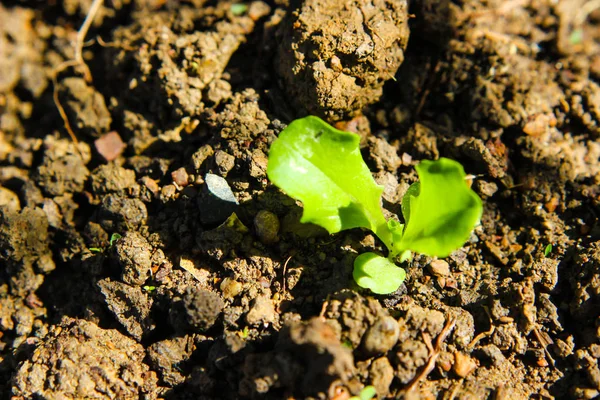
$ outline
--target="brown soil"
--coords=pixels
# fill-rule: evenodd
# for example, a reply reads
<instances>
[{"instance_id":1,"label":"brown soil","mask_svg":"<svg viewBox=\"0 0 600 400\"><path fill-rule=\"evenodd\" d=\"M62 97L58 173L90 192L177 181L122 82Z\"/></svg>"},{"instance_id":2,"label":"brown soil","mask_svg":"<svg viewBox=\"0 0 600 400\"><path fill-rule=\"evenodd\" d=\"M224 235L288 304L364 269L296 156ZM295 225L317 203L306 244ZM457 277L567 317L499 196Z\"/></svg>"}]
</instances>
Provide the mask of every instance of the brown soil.
<instances>
[{"instance_id":1,"label":"brown soil","mask_svg":"<svg viewBox=\"0 0 600 400\"><path fill-rule=\"evenodd\" d=\"M93 0L24 1L0 3L0 391L3 399L239 399L348 399L367 385L375 386L378 398L439 399L598 398L600 392L600 8L594 0L413 0L324 0L249 2L190 0L105 0L84 40L83 57L88 68L73 62L75 38ZM474 177L472 186L485 201L484 217L467 244L444 261L416 256L407 267L406 285L390 296L374 296L356 287L351 274L355 254L382 245L369 233L355 229L330 236L319 228L298 223L302 207L269 183L265 174L269 145L290 121L311 112L363 136L363 154L377 181L385 186L384 212L398 213L401 196L415 179L414 165L420 160L444 156L459 160Z\"/></svg>"}]
</instances>

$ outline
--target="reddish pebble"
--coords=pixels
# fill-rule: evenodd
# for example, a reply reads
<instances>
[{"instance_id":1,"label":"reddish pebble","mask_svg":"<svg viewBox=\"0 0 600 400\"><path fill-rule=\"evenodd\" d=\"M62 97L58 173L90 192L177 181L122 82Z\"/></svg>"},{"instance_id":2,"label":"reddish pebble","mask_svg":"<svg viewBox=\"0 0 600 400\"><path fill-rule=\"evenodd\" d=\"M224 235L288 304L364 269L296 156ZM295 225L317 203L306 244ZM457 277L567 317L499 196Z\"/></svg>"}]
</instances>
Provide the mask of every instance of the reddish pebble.
<instances>
[{"instance_id":1,"label":"reddish pebble","mask_svg":"<svg viewBox=\"0 0 600 400\"><path fill-rule=\"evenodd\" d=\"M116 159L123 152L127 145L124 143L118 133L114 131L112 131L103 135L98 139L94 142L97 152L107 161L111 161Z\"/></svg>"},{"instance_id":2,"label":"reddish pebble","mask_svg":"<svg viewBox=\"0 0 600 400\"><path fill-rule=\"evenodd\" d=\"M185 168L182 167L170 173L174 183L181 187L184 187L188 185L189 181L189 176Z\"/></svg>"}]
</instances>

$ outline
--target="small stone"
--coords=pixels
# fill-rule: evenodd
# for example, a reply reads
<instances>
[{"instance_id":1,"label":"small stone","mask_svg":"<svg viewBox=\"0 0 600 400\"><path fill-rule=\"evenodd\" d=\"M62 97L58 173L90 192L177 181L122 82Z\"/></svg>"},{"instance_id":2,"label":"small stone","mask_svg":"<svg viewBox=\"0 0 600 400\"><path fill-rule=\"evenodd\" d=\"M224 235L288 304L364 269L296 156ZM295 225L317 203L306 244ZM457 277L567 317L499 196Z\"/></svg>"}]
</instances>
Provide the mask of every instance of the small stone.
<instances>
[{"instance_id":1,"label":"small stone","mask_svg":"<svg viewBox=\"0 0 600 400\"><path fill-rule=\"evenodd\" d=\"M235 157L219 149L215 154L214 159L220 174L225 177L234 167L235 165Z\"/></svg>"},{"instance_id":2,"label":"small stone","mask_svg":"<svg viewBox=\"0 0 600 400\"><path fill-rule=\"evenodd\" d=\"M367 355L371 356L385 353L392 349L397 342L399 337L399 326L397 321L391 316L385 316L387 317L380 318L368 329L363 338L363 343L362 345L363 349Z\"/></svg>"},{"instance_id":3,"label":"small stone","mask_svg":"<svg viewBox=\"0 0 600 400\"><path fill-rule=\"evenodd\" d=\"M461 378L465 378L471 374L477 367L477 364L475 360L469 356L461 352L458 351L454 353L454 361L453 370L455 374Z\"/></svg>"},{"instance_id":4,"label":"small stone","mask_svg":"<svg viewBox=\"0 0 600 400\"><path fill-rule=\"evenodd\" d=\"M280 226L279 220L277 216L273 213L269 211L265 210L260 210L257 214L254 219L254 225L256 233L262 243L266 244L270 244L278 242L279 240L278 234Z\"/></svg>"},{"instance_id":5,"label":"small stone","mask_svg":"<svg viewBox=\"0 0 600 400\"><path fill-rule=\"evenodd\" d=\"M10 212L16 212L20 211L21 207L20 201L18 195L6 188L0 186L0 208L6 208Z\"/></svg>"},{"instance_id":6,"label":"small stone","mask_svg":"<svg viewBox=\"0 0 600 400\"><path fill-rule=\"evenodd\" d=\"M144 176L141 180L144 185L153 195L157 195L159 193L160 189L156 181L152 179L148 176Z\"/></svg>"},{"instance_id":7,"label":"small stone","mask_svg":"<svg viewBox=\"0 0 600 400\"><path fill-rule=\"evenodd\" d=\"M191 164L194 170L197 171L201 168L205 161L214 154L213 148L209 145L205 145L201 147L192 155Z\"/></svg>"},{"instance_id":8,"label":"small stone","mask_svg":"<svg viewBox=\"0 0 600 400\"><path fill-rule=\"evenodd\" d=\"M246 322L250 325L254 325L274 323L277 318L277 314L273 302L267 296L263 295L256 298L252 307L246 316Z\"/></svg>"},{"instance_id":9,"label":"small stone","mask_svg":"<svg viewBox=\"0 0 600 400\"><path fill-rule=\"evenodd\" d=\"M233 298L240 294L244 286L239 282L231 278L227 277L220 283L220 288L225 298Z\"/></svg>"},{"instance_id":10,"label":"small stone","mask_svg":"<svg viewBox=\"0 0 600 400\"><path fill-rule=\"evenodd\" d=\"M103 135L99 138L94 141L94 144L97 151L106 161L112 161L119 157L127 146L122 140L119 134L115 131L111 131Z\"/></svg>"},{"instance_id":11,"label":"small stone","mask_svg":"<svg viewBox=\"0 0 600 400\"><path fill-rule=\"evenodd\" d=\"M199 200L200 214L200 219L203 224L216 224L224 222L237 208L238 202L226 180L218 175L207 173L205 177L205 183L203 193Z\"/></svg>"},{"instance_id":12,"label":"small stone","mask_svg":"<svg viewBox=\"0 0 600 400\"><path fill-rule=\"evenodd\" d=\"M434 260L428 265L428 269L433 275L441 277L445 277L450 276L450 270L449 265L446 261L442 260Z\"/></svg>"},{"instance_id":13,"label":"small stone","mask_svg":"<svg viewBox=\"0 0 600 400\"><path fill-rule=\"evenodd\" d=\"M44 199L42 209L46 215L50 226L57 229L61 227L62 223L63 216L60 211L58 204L54 200L45 198L47 199Z\"/></svg>"},{"instance_id":14,"label":"small stone","mask_svg":"<svg viewBox=\"0 0 600 400\"><path fill-rule=\"evenodd\" d=\"M174 183L181 187L184 187L188 185L189 181L188 182L189 176L185 168L182 167L170 173Z\"/></svg>"},{"instance_id":15,"label":"small stone","mask_svg":"<svg viewBox=\"0 0 600 400\"><path fill-rule=\"evenodd\" d=\"M176 195L177 189L174 185L170 184L162 187L160 197L163 202L171 199Z\"/></svg>"},{"instance_id":16,"label":"small stone","mask_svg":"<svg viewBox=\"0 0 600 400\"><path fill-rule=\"evenodd\" d=\"M482 197L487 198L492 197L498 190L498 185L494 182L487 182L483 180L476 180L475 183L474 188Z\"/></svg>"}]
</instances>

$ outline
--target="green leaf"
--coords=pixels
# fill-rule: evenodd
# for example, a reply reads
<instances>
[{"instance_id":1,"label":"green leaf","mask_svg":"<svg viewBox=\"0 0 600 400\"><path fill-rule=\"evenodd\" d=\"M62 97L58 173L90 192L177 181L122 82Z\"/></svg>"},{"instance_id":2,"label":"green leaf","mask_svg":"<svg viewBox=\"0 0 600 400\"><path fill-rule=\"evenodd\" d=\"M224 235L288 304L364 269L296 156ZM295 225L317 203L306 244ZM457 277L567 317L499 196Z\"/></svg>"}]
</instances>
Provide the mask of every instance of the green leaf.
<instances>
[{"instance_id":1,"label":"green leaf","mask_svg":"<svg viewBox=\"0 0 600 400\"><path fill-rule=\"evenodd\" d=\"M248 5L241 3L235 3L230 6L230 10L234 16L240 16L246 13L248 9Z\"/></svg>"},{"instance_id":2,"label":"green leaf","mask_svg":"<svg viewBox=\"0 0 600 400\"><path fill-rule=\"evenodd\" d=\"M434 161L423 161L415 167L421 181L415 190L411 187L403 199L402 210L407 222L400 242L394 244L394 254L399 254L407 250L431 256L446 257L453 251L461 247L469 238L474 227L480 220L482 213L482 202L475 192L469 188L465 179L466 175L463 168L458 162L444 158Z\"/></svg>"},{"instance_id":3,"label":"green leaf","mask_svg":"<svg viewBox=\"0 0 600 400\"><path fill-rule=\"evenodd\" d=\"M294 121L282 131L278 139L272 144L269 155L267 174L271 181L293 198L302 201L304 208L301 222L311 222L324 228L330 233L358 227L368 228L377 234L387 245L391 244L388 228L380 206L380 197L384 188L376 184L360 153L359 145L360 137L356 134L335 129L317 117L310 116Z\"/></svg>"},{"instance_id":4,"label":"green leaf","mask_svg":"<svg viewBox=\"0 0 600 400\"><path fill-rule=\"evenodd\" d=\"M374 398L377 394L375 387L370 385L363 388L360 393L360 400L370 400Z\"/></svg>"},{"instance_id":5,"label":"green leaf","mask_svg":"<svg viewBox=\"0 0 600 400\"><path fill-rule=\"evenodd\" d=\"M553 249L553 245L551 244L549 244L545 247L544 252L544 256L547 257L549 256Z\"/></svg>"},{"instance_id":6,"label":"green leaf","mask_svg":"<svg viewBox=\"0 0 600 400\"><path fill-rule=\"evenodd\" d=\"M109 247L112 247L116 241L122 238L122 237L123 236L118 233L113 233L110 238L109 243Z\"/></svg>"},{"instance_id":7,"label":"green leaf","mask_svg":"<svg viewBox=\"0 0 600 400\"><path fill-rule=\"evenodd\" d=\"M377 294L388 294L396 291L405 279L406 275L405 271L387 258L383 257L371 252L367 252L360 255L355 259L353 273L354 279L359 286L366 288Z\"/></svg>"}]
</instances>

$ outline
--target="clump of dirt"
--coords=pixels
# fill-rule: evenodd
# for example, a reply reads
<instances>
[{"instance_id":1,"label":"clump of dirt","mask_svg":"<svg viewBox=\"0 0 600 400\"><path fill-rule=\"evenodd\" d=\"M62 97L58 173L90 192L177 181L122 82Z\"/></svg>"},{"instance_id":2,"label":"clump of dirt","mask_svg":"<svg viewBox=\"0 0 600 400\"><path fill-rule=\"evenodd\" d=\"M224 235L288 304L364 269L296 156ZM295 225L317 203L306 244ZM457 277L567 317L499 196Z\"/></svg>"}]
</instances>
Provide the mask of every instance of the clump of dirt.
<instances>
[{"instance_id":1,"label":"clump of dirt","mask_svg":"<svg viewBox=\"0 0 600 400\"><path fill-rule=\"evenodd\" d=\"M403 60L409 35L408 22L408 5L406 0L386 0L343 2L332 0L308 0L300 3L297 10L290 12L279 28L280 43L275 61L277 71L282 81L283 88L300 112L318 115L334 121L354 116L366 106L378 100L381 95L384 82L392 79Z\"/></svg>"},{"instance_id":2,"label":"clump of dirt","mask_svg":"<svg viewBox=\"0 0 600 400\"><path fill-rule=\"evenodd\" d=\"M230 96L230 84L221 78L231 57L252 31L256 21L269 12L269 8L264 2L254 2L248 6L248 13L235 17L230 10L231 3L221 2L214 6L194 8L185 7L178 11L175 19L170 11L155 12L144 11L135 18L132 25L118 29L113 33L114 50L106 53L106 63L113 85L111 89L120 100L115 111L127 133L129 143L136 153L141 153L156 141L180 141L182 133L191 133L197 128L206 103L216 105Z\"/></svg>"},{"instance_id":3,"label":"clump of dirt","mask_svg":"<svg viewBox=\"0 0 600 400\"><path fill-rule=\"evenodd\" d=\"M156 375L143 361L145 354L143 347L131 339L114 330L101 329L89 321L67 319L50 331L43 345L39 346L31 360L25 361L20 367L14 378L13 395L18 399L42 397L87 398L93 399L112 398L129 398L153 395L156 390Z\"/></svg>"}]
</instances>

